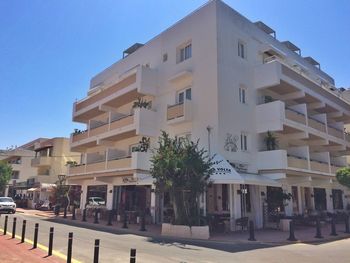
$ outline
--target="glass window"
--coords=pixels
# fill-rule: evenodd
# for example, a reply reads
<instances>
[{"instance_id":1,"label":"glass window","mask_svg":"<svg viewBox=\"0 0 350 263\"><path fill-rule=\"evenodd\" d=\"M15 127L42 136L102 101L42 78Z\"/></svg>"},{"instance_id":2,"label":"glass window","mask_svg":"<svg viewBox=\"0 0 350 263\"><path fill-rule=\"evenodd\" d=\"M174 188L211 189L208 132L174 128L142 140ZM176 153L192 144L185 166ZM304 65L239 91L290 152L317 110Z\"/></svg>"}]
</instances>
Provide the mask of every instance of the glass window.
<instances>
[{"instance_id":1,"label":"glass window","mask_svg":"<svg viewBox=\"0 0 350 263\"><path fill-rule=\"evenodd\" d=\"M337 210L339 209L339 210L343 209L343 202L342 195L342 191L338 189L332 189L333 204L333 208Z\"/></svg>"},{"instance_id":2,"label":"glass window","mask_svg":"<svg viewBox=\"0 0 350 263\"><path fill-rule=\"evenodd\" d=\"M190 58L191 58L192 54L192 47L191 43L189 44L185 45L187 46L182 47L179 49L178 62L181 62Z\"/></svg>"},{"instance_id":3,"label":"glass window","mask_svg":"<svg viewBox=\"0 0 350 263\"><path fill-rule=\"evenodd\" d=\"M242 132L240 138L241 146L241 150L243 151L247 151L248 146L247 143L247 134L243 133Z\"/></svg>"},{"instance_id":4,"label":"glass window","mask_svg":"<svg viewBox=\"0 0 350 263\"><path fill-rule=\"evenodd\" d=\"M244 59L246 58L245 44L241 41L239 41L238 44L238 56Z\"/></svg>"},{"instance_id":5,"label":"glass window","mask_svg":"<svg viewBox=\"0 0 350 263\"><path fill-rule=\"evenodd\" d=\"M245 104L246 104L246 89L242 87L240 87L239 90L239 99L240 103Z\"/></svg>"},{"instance_id":6,"label":"glass window","mask_svg":"<svg viewBox=\"0 0 350 263\"><path fill-rule=\"evenodd\" d=\"M178 94L178 101L177 101L179 104L184 103L184 99L186 98L187 100L191 100L192 95L191 94L191 88L188 88L188 89L180 91Z\"/></svg>"}]
</instances>

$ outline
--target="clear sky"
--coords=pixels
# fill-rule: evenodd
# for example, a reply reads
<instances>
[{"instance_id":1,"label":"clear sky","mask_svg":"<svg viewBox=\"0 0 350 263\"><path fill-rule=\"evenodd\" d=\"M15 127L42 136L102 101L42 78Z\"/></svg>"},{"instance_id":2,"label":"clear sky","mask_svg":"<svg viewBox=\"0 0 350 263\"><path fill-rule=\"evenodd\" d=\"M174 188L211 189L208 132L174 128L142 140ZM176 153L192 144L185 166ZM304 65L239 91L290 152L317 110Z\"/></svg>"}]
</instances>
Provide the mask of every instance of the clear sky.
<instances>
[{"instance_id":1,"label":"clear sky","mask_svg":"<svg viewBox=\"0 0 350 263\"><path fill-rule=\"evenodd\" d=\"M73 129L82 127L71 121L72 104L77 99L81 99L86 95L90 78L121 58L122 51L136 42L144 43L207 1L203 0L130 0L126 1L108 0L0 0L0 149L12 145L20 145L38 137L69 136ZM337 86L350 87L350 0L296 0L292 1L270 0L226 0L225 2L252 21L261 20L276 30L278 39L291 41L300 47L304 56L310 55L320 62L322 69L335 78Z\"/></svg>"}]
</instances>

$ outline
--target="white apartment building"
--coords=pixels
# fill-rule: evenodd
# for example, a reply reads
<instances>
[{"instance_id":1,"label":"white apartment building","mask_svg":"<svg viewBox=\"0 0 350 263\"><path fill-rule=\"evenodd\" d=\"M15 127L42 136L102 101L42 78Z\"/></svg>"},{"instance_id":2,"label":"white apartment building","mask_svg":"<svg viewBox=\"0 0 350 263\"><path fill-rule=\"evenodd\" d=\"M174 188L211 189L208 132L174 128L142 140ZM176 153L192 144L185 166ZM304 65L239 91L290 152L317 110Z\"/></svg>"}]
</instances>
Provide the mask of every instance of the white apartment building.
<instances>
[{"instance_id":1,"label":"white apartment building","mask_svg":"<svg viewBox=\"0 0 350 263\"><path fill-rule=\"evenodd\" d=\"M124 51L123 58L91 79L91 84L86 97L73 105L73 121L86 124L86 131L78 131L71 135L71 150L83 153L83 165L70 167L69 182L82 185L81 207L85 206L88 197L97 196L105 198L107 209L135 211L145 208L149 209L154 222L161 222L166 216L167 200L158 200L149 173L151 152L134 151L142 137L150 138L150 146L154 148L162 129L173 136L185 137L197 141L221 162L227 173L218 173L213 176L213 185L200 201L204 214L226 214L230 220L232 230L237 219L248 215L259 228L268 223L274 196L282 191L294 197L279 208L287 215L302 214L311 211L332 211L345 209L350 200L349 192L336 182L335 173L338 168L347 165L345 156L349 153L350 141L343 131L345 124L350 122L350 105L334 86L334 80L320 69L318 62L310 57L301 57L299 48L289 41L278 41L273 29L261 22L251 22L221 1L217 0L207 3L143 45L136 44ZM267 132L271 132L278 139L278 146L267 149L266 141ZM133 104L139 97L151 104L145 108L132 108Z\"/></svg>"}]
</instances>

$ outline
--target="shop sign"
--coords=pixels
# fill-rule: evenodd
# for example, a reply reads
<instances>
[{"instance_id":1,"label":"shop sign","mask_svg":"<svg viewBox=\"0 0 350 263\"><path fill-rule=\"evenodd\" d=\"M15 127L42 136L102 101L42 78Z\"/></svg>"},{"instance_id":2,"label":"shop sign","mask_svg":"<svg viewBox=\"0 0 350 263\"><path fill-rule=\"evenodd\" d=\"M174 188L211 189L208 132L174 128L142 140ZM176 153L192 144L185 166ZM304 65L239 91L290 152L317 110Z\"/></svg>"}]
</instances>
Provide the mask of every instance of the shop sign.
<instances>
[{"instance_id":1,"label":"shop sign","mask_svg":"<svg viewBox=\"0 0 350 263\"><path fill-rule=\"evenodd\" d=\"M132 177L123 177L122 179L123 183L136 183L138 180L138 178Z\"/></svg>"}]
</instances>

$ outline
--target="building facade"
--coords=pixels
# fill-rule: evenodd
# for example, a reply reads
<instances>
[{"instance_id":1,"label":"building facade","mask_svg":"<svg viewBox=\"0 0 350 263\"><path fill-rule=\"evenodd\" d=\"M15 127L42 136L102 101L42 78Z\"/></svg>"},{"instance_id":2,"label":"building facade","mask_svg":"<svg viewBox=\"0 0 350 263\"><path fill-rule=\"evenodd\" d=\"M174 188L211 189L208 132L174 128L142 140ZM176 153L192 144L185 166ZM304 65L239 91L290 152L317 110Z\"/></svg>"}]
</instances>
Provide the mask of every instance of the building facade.
<instances>
[{"instance_id":1,"label":"building facade","mask_svg":"<svg viewBox=\"0 0 350 263\"><path fill-rule=\"evenodd\" d=\"M213 185L201 199L201 206L204 214L222 214L227 216L232 230L238 218L251 217L259 228L269 222L271 213L282 212L287 215L307 213L311 211L332 211L344 209L348 203L348 193L335 179L336 169L347 165L345 156L349 153L350 139L344 132L344 124L350 123L350 104L334 86L334 80L319 68L319 64L312 57L301 57L299 48L289 41L278 41L275 31L262 22L251 22L221 1L210 1L145 44L137 44L124 51L122 59L92 78L87 96L73 105L73 121L86 124L86 130L74 132L71 137L71 150L82 152L82 165L72 166L69 170L69 182L82 185L81 207L85 206L89 197L97 196L105 199L107 209L136 212L145 209L149 210L154 223L164 221L167 216L169 200L157 198L149 172L151 151L139 151L145 140L150 139L149 147L154 148L162 129L172 135L196 141L225 166L229 165L227 174L218 172L213 177ZM276 204L275 198L284 194L288 196L281 204Z\"/></svg>"}]
</instances>

